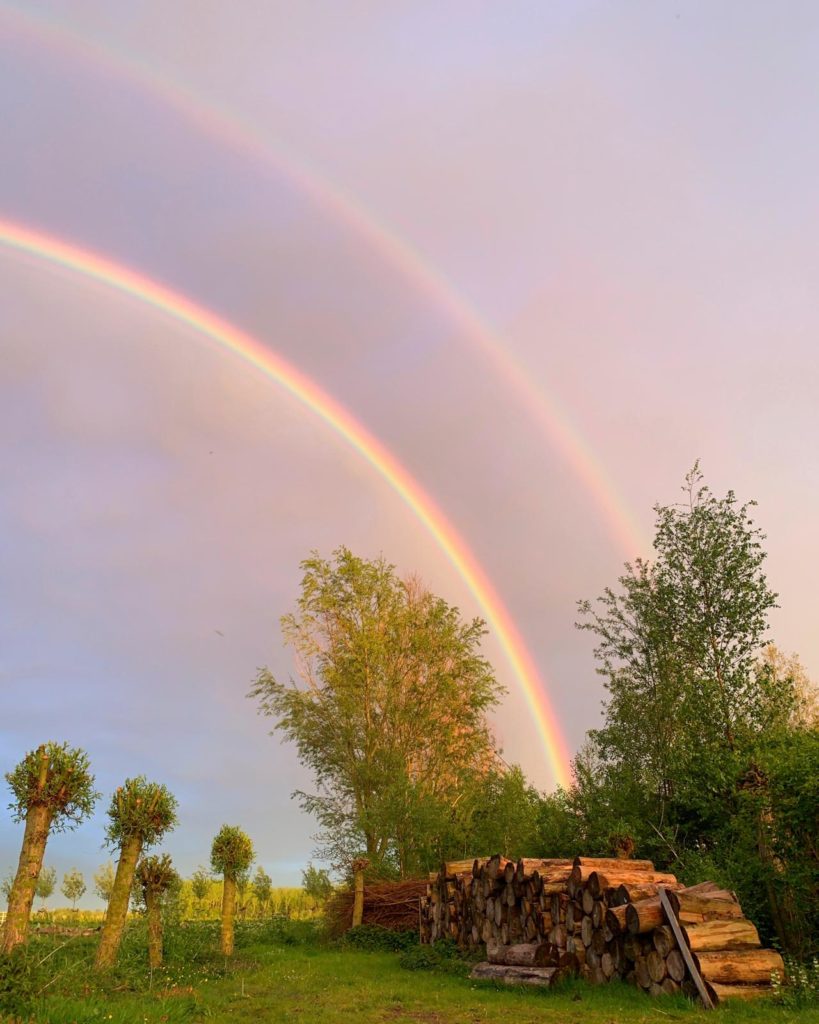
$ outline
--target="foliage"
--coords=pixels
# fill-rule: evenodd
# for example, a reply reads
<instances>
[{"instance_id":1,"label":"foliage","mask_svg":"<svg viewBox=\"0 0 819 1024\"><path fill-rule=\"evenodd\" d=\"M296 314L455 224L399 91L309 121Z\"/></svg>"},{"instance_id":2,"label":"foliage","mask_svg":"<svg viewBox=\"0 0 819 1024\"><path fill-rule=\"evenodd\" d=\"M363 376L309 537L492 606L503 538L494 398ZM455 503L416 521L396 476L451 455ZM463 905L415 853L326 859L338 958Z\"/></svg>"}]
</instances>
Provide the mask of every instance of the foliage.
<instances>
[{"instance_id":1,"label":"foliage","mask_svg":"<svg viewBox=\"0 0 819 1024\"><path fill-rule=\"evenodd\" d=\"M326 869L316 869L311 862L307 866L302 873L302 887L305 893L312 898L315 904L319 906L323 905L333 892L333 886L328 873Z\"/></svg>"},{"instance_id":2,"label":"foliage","mask_svg":"<svg viewBox=\"0 0 819 1024\"><path fill-rule=\"evenodd\" d=\"M200 866L194 872L190 880L191 891L195 900L200 903L205 900L210 890L212 880L210 874L205 867Z\"/></svg>"},{"instance_id":3,"label":"foliage","mask_svg":"<svg viewBox=\"0 0 819 1024\"><path fill-rule=\"evenodd\" d=\"M418 937L415 931L396 931L372 924L362 924L348 930L343 937L342 944L356 949L370 951L387 951L396 952L418 944Z\"/></svg>"},{"instance_id":4,"label":"foliage","mask_svg":"<svg viewBox=\"0 0 819 1024\"><path fill-rule=\"evenodd\" d=\"M62 894L72 903L72 907L75 907L78 900L80 900L86 891L86 885L83 874L77 869L72 869L64 874L61 889Z\"/></svg>"},{"instance_id":5,"label":"foliage","mask_svg":"<svg viewBox=\"0 0 819 1024\"><path fill-rule=\"evenodd\" d=\"M106 844L113 848L122 847L130 838L139 837L143 848L147 848L157 843L167 831L172 830L176 823L177 801L164 785L147 781L144 775L126 779L124 786L119 787L113 795L108 811L109 823L106 829Z\"/></svg>"},{"instance_id":6,"label":"foliage","mask_svg":"<svg viewBox=\"0 0 819 1024\"><path fill-rule=\"evenodd\" d=\"M181 886L181 878L173 867L171 858L168 854L143 856L136 868L132 901L136 908L142 910L147 907L149 898L153 898L161 906L177 894Z\"/></svg>"},{"instance_id":7,"label":"foliage","mask_svg":"<svg viewBox=\"0 0 819 1024\"><path fill-rule=\"evenodd\" d=\"M686 479L684 505L656 508L655 560L627 565L617 591L608 587L597 603L580 602L580 628L591 631L597 639L596 655L608 692L602 729L593 730L574 761L574 786L551 800L541 829L559 831L590 855L610 853L623 844L694 881L710 875L738 892L746 912L758 923L764 941L776 934L785 948L804 956L819 944L819 859L816 848L819 765L819 732L810 725L813 690L796 658L787 659L766 642L767 618L776 601L763 572L763 535L749 516L753 502L739 505L732 491L720 500L709 491L696 465Z\"/></svg>"},{"instance_id":8,"label":"foliage","mask_svg":"<svg viewBox=\"0 0 819 1024\"><path fill-rule=\"evenodd\" d=\"M100 867L93 877L94 889L95 894L98 895L103 902L107 904L110 899L114 884L115 876L115 870L112 862L110 861Z\"/></svg>"},{"instance_id":9,"label":"foliage","mask_svg":"<svg viewBox=\"0 0 819 1024\"><path fill-rule=\"evenodd\" d=\"M0 882L0 892L6 901L9 899L12 889L14 881L14 875L11 873L7 873Z\"/></svg>"},{"instance_id":10,"label":"foliage","mask_svg":"<svg viewBox=\"0 0 819 1024\"><path fill-rule=\"evenodd\" d=\"M244 872L248 871L254 859L254 853L252 843L248 836L239 828L235 826L224 825L213 841L211 853L211 864L214 871L234 880Z\"/></svg>"},{"instance_id":11,"label":"foliage","mask_svg":"<svg viewBox=\"0 0 819 1024\"><path fill-rule=\"evenodd\" d=\"M399 962L402 968L412 971L428 971L459 976L465 976L469 974L477 958L482 955L478 952L461 950L454 941L448 940L439 941L432 945L420 945L415 937L415 941L402 950Z\"/></svg>"},{"instance_id":12,"label":"foliage","mask_svg":"<svg viewBox=\"0 0 819 1024\"><path fill-rule=\"evenodd\" d=\"M53 894L56 888L57 872L55 868L51 867L45 867L41 871L37 880L35 891L36 896L42 900L44 906L47 901Z\"/></svg>"},{"instance_id":13,"label":"foliage","mask_svg":"<svg viewBox=\"0 0 819 1024\"><path fill-rule=\"evenodd\" d=\"M5 776L14 796L9 808L15 821L24 821L31 805L46 805L51 813L50 829L55 832L75 828L90 815L100 794L94 788L94 777L91 773L88 756L80 748L69 748L67 743L49 742L29 752L13 771Z\"/></svg>"},{"instance_id":14,"label":"foliage","mask_svg":"<svg viewBox=\"0 0 819 1024\"><path fill-rule=\"evenodd\" d=\"M814 957L808 962L801 962L791 957L784 957L786 980L780 977L774 971L773 984L776 992L777 1002L791 1009L803 1010L808 1007L819 1007L819 958Z\"/></svg>"},{"instance_id":15,"label":"foliage","mask_svg":"<svg viewBox=\"0 0 819 1024\"><path fill-rule=\"evenodd\" d=\"M304 808L317 817L321 828L319 855L343 871L362 851L377 875L416 873L441 859L441 839L461 810L465 790L494 764L495 755L485 716L502 692L479 648L485 629L481 620L462 622L459 612L412 580L401 580L383 558L367 561L341 547L328 562L315 553L302 563L303 577L296 611L281 620L285 640L294 650L302 686L283 685L266 668L259 673L250 694L258 700L261 713L274 719L274 728L296 745L301 761L313 771L317 792L296 794Z\"/></svg>"},{"instance_id":16,"label":"foliage","mask_svg":"<svg viewBox=\"0 0 819 1024\"><path fill-rule=\"evenodd\" d=\"M272 893L272 880L261 865L258 865L252 880L252 891L257 904L261 909L263 913L270 901Z\"/></svg>"}]
</instances>

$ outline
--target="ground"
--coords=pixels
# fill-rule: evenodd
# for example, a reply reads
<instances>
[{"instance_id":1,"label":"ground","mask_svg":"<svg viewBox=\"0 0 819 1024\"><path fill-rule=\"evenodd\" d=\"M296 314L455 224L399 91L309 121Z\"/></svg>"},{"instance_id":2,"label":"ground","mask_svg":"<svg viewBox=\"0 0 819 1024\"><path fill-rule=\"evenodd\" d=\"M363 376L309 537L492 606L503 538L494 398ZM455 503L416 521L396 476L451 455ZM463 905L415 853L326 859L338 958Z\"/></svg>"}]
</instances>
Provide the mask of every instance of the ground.
<instances>
[{"instance_id":1,"label":"ground","mask_svg":"<svg viewBox=\"0 0 819 1024\"><path fill-rule=\"evenodd\" d=\"M643 1024L677 1020L697 1024L705 1018L725 1024L745 1022L819 1024L819 1009L792 1009L779 1005L729 1004L709 1015L680 999L653 1000L620 983L596 990L576 982L558 990L506 989L469 981L461 964L450 965L451 974L433 970L408 970L397 952L364 951L319 941L305 929L248 928L238 936L237 954L229 965L215 953L215 927L190 926L171 930L167 938L168 966L151 975L144 963L144 948L138 927L131 930L123 950L122 966L99 982L90 969L96 939L36 939L17 964L16 978L0 977L0 998L11 990L23 996L15 1015L0 1020L59 1024L176 1024L180 1022L280 1022L380 1024Z\"/></svg>"}]
</instances>

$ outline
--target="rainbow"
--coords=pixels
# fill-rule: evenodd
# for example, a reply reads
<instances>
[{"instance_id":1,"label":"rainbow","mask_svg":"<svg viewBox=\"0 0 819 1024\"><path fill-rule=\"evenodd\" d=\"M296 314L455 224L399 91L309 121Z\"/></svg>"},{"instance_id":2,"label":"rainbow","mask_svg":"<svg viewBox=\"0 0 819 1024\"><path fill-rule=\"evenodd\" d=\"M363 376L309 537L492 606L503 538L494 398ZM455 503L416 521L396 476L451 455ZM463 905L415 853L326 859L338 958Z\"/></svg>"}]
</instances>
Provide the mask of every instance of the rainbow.
<instances>
[{"instance_id":1,"label":"rainbow","mask_svg":"<svg viewBox=\"0 0 819 1024\"><path fill-rule=\"evenodd\" d=\"M283 147L273 148L254 127L207 104L182 85L125 56L88 39L64 25L23 10L11 3L1 5L14 20L18 31L32 35L39 43L72 53L79 61L84 59L149 94L205 134L248 158L271 166L307 198L379 254L419 291L445 310L452 323L487 357L541 432L562 455L604 514L611 533L629 559L651 546L604 467L553 395L545 396L534 383L529 373L513 358L494 329L418 251L364 207Z\"/></svg>"},{"instance_id":2,"label":"rainbow","mask_svg":"<svg viewBox=\"0 0 819 1024\"><path fill-rule=\"evenodd\" d=\"M13 251L65 269L131 297L197 332L251 365L279 385L322 420L364 458L394 490L433 537L473 595L495 635L524 694L547 753L555 782L563 787L569 784L568 754L562 733L532 658L507 609L467 545L429 495L398 460L365 427L314 382L259 341L189 299L116 262L11 221L0 219L0 244Z\"/></svg>"}]
</instances>

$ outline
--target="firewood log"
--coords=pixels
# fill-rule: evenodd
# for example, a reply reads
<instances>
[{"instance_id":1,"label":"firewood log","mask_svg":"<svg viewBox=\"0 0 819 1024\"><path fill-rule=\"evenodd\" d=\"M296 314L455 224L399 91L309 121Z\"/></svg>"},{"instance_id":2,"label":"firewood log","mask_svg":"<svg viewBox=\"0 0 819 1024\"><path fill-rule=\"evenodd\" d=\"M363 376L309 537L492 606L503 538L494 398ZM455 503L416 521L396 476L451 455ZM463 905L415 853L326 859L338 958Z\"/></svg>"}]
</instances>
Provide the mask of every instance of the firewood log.
<instances>
[{"instance_id":1,"label":"firewood log","mask_svg":"<svg viewBox=\"0 0 819 1024\"><path fill-rule=\"evenodd\" d=\"M684 928L691 950L695 953L747 948L759 948L761 944L755 926L745 918L725 921L718 920Z\"/></svg>"},{"instance_id":2,"label":"firewood log","mask_svg":"<svg viewBox=\"0 0 819 1024\"><path fill-rule=\"evenodd\" d=\"M778 972L780 978L784 978L784 964L781 955L773 950L757 949L723 950L695 954L695 958L703 978L712 983L729 984L770 984L772 971Z\"/></svg>"},{"instance_id":3,"label":"firewood log","mask_svg":"<svg viewBox=\"0 0 819 1024\"><path fill-rule=\"evenodd\" d=\"M501 981L507 984L530 984L546 986L550 985L558 971L557 967L520 967L486 963L476 964L472 971L470 977L476 979Z\"/></svg>"}]
</instances>

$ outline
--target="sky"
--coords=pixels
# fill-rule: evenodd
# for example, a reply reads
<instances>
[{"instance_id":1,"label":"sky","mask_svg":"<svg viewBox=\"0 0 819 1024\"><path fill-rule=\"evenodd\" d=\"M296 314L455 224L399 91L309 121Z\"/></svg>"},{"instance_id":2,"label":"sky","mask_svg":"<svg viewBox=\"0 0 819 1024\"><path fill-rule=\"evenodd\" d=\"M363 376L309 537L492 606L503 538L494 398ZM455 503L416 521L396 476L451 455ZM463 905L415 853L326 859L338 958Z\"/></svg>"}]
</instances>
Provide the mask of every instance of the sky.
<instances>
[{"instance_id":1,"label":"sky","mask_svg":"<svg viewBox=\"0 0 819 1024\"><path fill-rule=\"evenodd\" d=\"M819 557L817 290L819 11L814 3L701 2L307 3L88 0L0 3L0 218L93 251L181 293L257 339L343 405L435 501L496 591L532 659L569 754L597 722L604 693L588 637L574 628L576 600L597 596L633 557L650 555L654 504L673 502L695 458L714 491L758 500L755 518L767 535L769 581L780 597L770 636L819 677L812 574ZM109 856L101 848L108 796L124 777L141 773L166 783L180 800L180 824L164 845L185 874L207 860L212 836L225 821L246 827L276 884L298 884L316 828L289 797L311 781L245 695L261 665L286 680L295 670L278 625L298 596L301 558L342 545L416 574L470 618L485 611L429 530L361 454L278 384L170 317L116 290L0 244L0 762L4 772L46 738L86 748L104 796L91 822L50 842L45 863L92 873ZM550 791L555 768L501 640L491 629L484 647L508 693L492 722L505 757ZM0 813L0 873L15 866L22 828Z\"/></svg>"}]
</instances>

